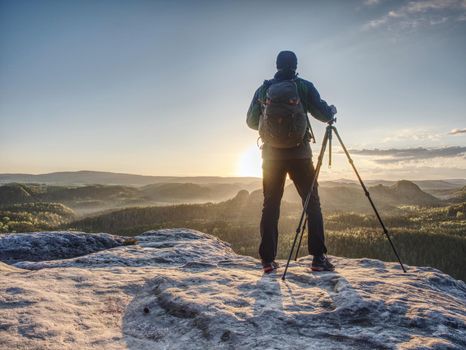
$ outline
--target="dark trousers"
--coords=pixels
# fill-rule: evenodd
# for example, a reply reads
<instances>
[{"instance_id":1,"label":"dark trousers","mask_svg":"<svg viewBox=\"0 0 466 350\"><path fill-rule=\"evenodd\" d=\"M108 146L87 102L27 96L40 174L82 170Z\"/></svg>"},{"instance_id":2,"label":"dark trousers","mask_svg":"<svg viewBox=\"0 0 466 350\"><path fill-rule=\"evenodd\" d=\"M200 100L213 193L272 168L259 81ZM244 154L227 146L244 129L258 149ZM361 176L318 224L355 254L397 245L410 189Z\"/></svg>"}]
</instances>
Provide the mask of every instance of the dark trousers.
<instances>
[{"instance_id":1,"label":"dark trousers","mask_svg":"<svg viewBox=\"0 0 466 350\"><path fill-rule=\"evenodd\" d=\"M311 186L312 181L314 174L314 168L311 159L266 160L263 160L263 190L264 198L261 222L260 225L261 241L259 249L259 253L263 262L267 263L275 260L277 254L278 234L278 224L280 212L280 204L282 197L287 173L294 183L297 190L304 203ZM316 184L307 209L308 221L308 250L311 255L320 255L327 252L324 240L324 229L323 220L316 182Z\"/></svg>"}]
</instances>

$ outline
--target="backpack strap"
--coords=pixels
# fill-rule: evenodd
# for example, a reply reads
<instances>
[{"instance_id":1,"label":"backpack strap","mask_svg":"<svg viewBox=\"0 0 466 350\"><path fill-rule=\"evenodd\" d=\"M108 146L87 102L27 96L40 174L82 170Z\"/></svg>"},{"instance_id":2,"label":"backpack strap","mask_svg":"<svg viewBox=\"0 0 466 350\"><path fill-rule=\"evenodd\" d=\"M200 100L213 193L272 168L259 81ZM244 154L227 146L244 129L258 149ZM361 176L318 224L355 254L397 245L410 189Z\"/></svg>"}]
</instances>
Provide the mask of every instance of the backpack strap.
<instances>
[{"instance_id":1,"label":"backpack strap","mask_svg":"<svg viewBox=\"0 0 466 350\"><path fill-rule=\"evenodd\" d=\"M309 118L306 111L306 116L309 129L310 137L310 141L312 141L312 143L316 143L316 141L312 128Z\"/></svg>"},{"instance_id":2,"label":"backpack strap","mask_svg":"<svg viewBox=\"0 0 466 350\"><path fill-rule=\"evenodd\" d=\"M264 80L263 84L262 84L258 98L258 100L262 106L264 106L266 102L266 94L268 89L273 83L273 79L271 80Z\"/></svg>"}]
</instances>

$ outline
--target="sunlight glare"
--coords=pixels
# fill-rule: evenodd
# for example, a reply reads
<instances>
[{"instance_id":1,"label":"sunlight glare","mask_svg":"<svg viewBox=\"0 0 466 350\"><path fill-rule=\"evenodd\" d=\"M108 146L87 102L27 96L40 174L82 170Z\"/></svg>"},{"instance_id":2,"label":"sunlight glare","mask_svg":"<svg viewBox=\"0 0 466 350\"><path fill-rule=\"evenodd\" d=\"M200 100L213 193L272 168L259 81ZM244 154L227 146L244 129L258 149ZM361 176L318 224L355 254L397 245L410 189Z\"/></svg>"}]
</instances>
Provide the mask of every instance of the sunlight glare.
<instances>
[{"instance_id":1,"label":"sunlight glare","mask_svg":"<svg viewBox=\"0 0 466 350\"><path fill-rule=\"evenodd\" d=\"M257 145L253 145L247 149L241 156L239 160L237 172L238 176L245 176L262 177L262 170L261 166L262 162L261 157L261 152Z\"/></svg>"}]
</instances>

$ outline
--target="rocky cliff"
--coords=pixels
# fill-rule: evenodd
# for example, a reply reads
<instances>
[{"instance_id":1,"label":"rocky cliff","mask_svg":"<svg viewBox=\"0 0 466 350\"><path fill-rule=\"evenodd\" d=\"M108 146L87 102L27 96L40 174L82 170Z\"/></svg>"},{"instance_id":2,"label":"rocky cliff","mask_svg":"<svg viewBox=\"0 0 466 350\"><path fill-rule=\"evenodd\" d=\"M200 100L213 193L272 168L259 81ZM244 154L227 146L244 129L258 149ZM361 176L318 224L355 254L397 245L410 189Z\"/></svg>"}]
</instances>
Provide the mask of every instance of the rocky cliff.
<instances>
[{"instance_id":1,"label":"rocky cliff","mask_svg":"<svg viewBox=\"0 0 466 350\"><path fill-rule=\"evenodd\" d=\"M125 239L103 234L82 234L60 232L0 236L0 259L9 263L0 263L0 349L293 349L466 349L466 285L435 269L411 266L405 275L396 264L374 260L333 258L337 268L335 272L311 273L309 257L292 264L286 282L281 281L280 274L263 275L256 259L235 254L226 243L204 233L185 229L149 231L137 237L138 244L123 246ZM83 239L94 247L90 252ZM73 235L79 236L74 246Z\"/></svg>"}]
</instances>

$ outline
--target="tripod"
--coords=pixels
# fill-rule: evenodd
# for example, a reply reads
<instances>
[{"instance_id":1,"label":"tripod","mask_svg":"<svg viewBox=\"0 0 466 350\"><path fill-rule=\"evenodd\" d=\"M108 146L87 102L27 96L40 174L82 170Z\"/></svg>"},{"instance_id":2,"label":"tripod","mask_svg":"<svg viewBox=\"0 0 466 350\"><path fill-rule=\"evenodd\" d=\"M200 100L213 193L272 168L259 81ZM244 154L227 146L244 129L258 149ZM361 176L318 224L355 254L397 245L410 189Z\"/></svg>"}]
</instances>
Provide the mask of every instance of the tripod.
<instances>
[{"instance_id":1,"label":"tripod","mask_svg":"<svg viewBox=\"0 0 466 350\"><path fill-rule=\"evenodd\" d=\"M282 280L285 280L290 261L298 239L300 236L295 256L295 260L297 260L298 253L300 248L306 225L307 219L307 210L322 164L324 154L328 143L329 149L329 166L331 166L332 158L332 132L334 132L348 160L354 171L365 194L384 232L403 271L406 273L406 270L389 235L388 231L379 214L372 199L355 166L353 161L348 152L336 128L333 124L336 120L332 119L328 124L323 140L322 146L309 192L304 203L303 208L292 246L290 252L285 269L282 276Z\"/></svg>"}]
</instances>

